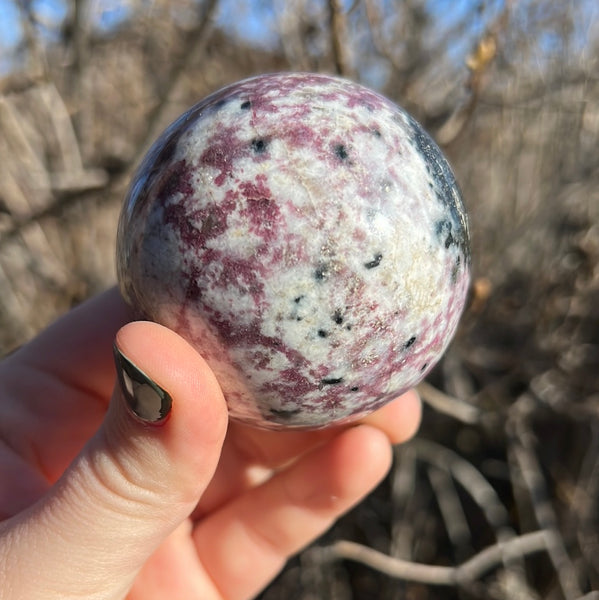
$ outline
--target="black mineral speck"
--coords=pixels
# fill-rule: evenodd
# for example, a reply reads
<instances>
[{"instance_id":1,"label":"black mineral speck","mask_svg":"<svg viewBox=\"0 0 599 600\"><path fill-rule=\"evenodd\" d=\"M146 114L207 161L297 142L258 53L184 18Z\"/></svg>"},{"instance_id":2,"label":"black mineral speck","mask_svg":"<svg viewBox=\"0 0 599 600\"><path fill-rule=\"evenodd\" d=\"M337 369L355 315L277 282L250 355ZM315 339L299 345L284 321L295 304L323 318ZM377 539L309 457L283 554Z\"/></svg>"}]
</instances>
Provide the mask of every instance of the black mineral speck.
<instances>
[{"instance_id":1,"label":"black mineral speck","mask_svg":"<svg viewBox=\"0 0 599 600\"><path fill-rule=\"evenodd\" d=\"M341 144L337 144L334 149L335 154L339 159L343 161L347 160L349 155L345 146L345 145Z\"/></svg>"},{"instance_id":2,"label":"black mineral speck","mask_svg":"<svg viewBox=\"0 0 599 600\"><path fill-rule=\"evenodd\" d=\"M316 281L321 281L325 280L328 276L329 272L329 266L326 264L321 264L319 265L318 265L314 273L314 277Z\"/></svg>"},{"instance_id":3,"label":"black mineral speck","mask_svg":"<svg viewBox=\"0 0 599 600\"><path fill-rule=\"evenodd\" d=\"M355 392L359 391L359 387L358 386L354 386L350 388L350 391Z\"/></svg>"},{"instance_id":4,"label":"black mineral speck","mask_svg":"<svg viewBox=\"0 0 599 600\"><path fill-rule=\"evenodd\" d=\"M325 378L321 379L321 384L326 385L335 385L339 384L343 382L343 377L338 377L340 378Z\"/></svg>"},{"instance_id":5,"label":"black mineral speck","mask_svg":"<svg viewBox=\"0 0 599 600\"><path fill-rule=\"evenodd\" d=\"M335 323L339 325L342 324L344 320L343 317L342 311L338 308L334 313L332 317L332 319Z\"/></svg>"},{"instance_id":6,"label":"black mineral speck","mask_svg":"<svg viewBox=\"0 0 599 600\"><path fill-rule=\"evenodd\" d=\"M454 265L451 272L451 280L452 284L456 285L458 278L458 274L460 270L461 264L461 258L458 254Z\"/></svg>"},{"instance_id":7,"label":"black mineral speck","mask_svg":"<svg viewBox=\"0 0 599 600\"><path fill-rule=\"evenodd\" d=\"M364 262L364 267L368 269L371 269L379 266L382 259L382 254L379 253L375 255L373 259L365 263Z\"/></svg>"},{"instance_id":8,"label":"black mineral speck","mask_svg":"<svg viewBox=\"0 0 599 600\"><path fill-rule=\"evenodd\" d=\"M455 239L452 232L453 228L452 223L447 220L440 220L435 225L435 232L437 236L443 244L446 249L452 245L458 243L458 240Z\"/></svg>"},{"instance_id":9,"label":"black mineral speck","mask_svg":"<svg viewBox=\"0 0 599 600\"><path fill-rule=\"evenodd\" d=\"M417 337L413 336L404 344L404 347L405 349L410 348L415 342Z\"/></svg>"},{"instance_id":10,"label":"black mineral speck","mask_svg":"<svg viewBox=\"0 0 599 600\"><path fill-rule=\"evenodd\" d=\"M282 420L286 420L291 419L297 415L301 412L301 408L291 409L281 409L271 408L269 411L272 415Z\"/></svg>"},{"instance_id":11,"label":"black mineral speck","mask_svg":"<svg viewBox=\"0 0 599 600\"><path fill-rule=\"evenodd\" d=\"M421 368L420 370L421 372L425 371L428 366L428 363L424 363Z\"/></svg>"},{"instance_id":12,"label":"black mineral speck","mask_svg":"<svg viewBox=\"0 0 599 600\"><path fill-rule=\"evenodd\" d=\"M267 148L267 143L265 140L261 139L254 139L251 143L253 151L257 154L261 154L265 152Z\"/></svg>"},{"instance_id":13,"label":"black mineral speck","mask_svg":"<svg viewBox=\"0 0 599 600\"><path fill-rule=\"evenodd\" d=\"M300 296L295 297L293 301L294 301L295 304L299 304L304 297L305 297L304 295L300 295Z\"/></svg>"},{"instance_id":14,"label":"black mineral speck","mask_svg":"<svg viewBox=\"0 0 599 600\"><path fill-rule=\"evenodd\" d=\"M318 332L317 331L319 337L324 338L328 337L329 333L329 332L323 329L319 329Z\"/></svg>"},{"instance_id":15,"label":"black mineral speck","mask_svg":"<svg viewBox=\"0 0 599 600\"><path fill-rule=\"evenodd\" d=\"M240 107L242 110L246 110L250 109L251 105L251 101L249 100L245 100L240 106Z\"/></svg>"}]
</instances>

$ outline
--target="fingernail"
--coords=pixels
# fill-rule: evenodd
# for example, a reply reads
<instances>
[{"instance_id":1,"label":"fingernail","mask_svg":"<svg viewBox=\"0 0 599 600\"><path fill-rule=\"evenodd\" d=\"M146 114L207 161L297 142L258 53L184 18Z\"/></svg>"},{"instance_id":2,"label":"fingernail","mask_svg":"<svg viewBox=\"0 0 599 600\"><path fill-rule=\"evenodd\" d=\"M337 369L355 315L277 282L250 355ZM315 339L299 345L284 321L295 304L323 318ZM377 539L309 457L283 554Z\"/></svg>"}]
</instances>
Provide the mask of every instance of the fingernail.
<instances>
[{"instance_id":1,"label":"fingernail","mask_svg":"<svg viewBox=\"0 0 599 600\"><path fill-rule=\"evenodd\" d=\"M130 409L136 417L144 422L156 424L164 421L171 411L172 403L172 398L167 392L153 381L121 352L115 344L113 348L118 380L124 397Z\"/></svg>"}]
</instances>

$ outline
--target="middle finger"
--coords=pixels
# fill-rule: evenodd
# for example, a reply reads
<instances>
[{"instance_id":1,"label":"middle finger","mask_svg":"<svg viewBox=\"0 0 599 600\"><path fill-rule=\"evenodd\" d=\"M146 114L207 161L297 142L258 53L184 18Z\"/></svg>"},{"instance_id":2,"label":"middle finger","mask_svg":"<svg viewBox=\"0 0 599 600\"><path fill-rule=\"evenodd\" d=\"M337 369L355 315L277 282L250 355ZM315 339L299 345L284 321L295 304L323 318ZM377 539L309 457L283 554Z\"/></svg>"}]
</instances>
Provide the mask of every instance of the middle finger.
<instances>
[{"instance_id":1,"label":"middle finger","mask_svg":"<svg viewBox=\"0 0 599 600\"><path fill-rule=\"evenodd\" d=\"M392 444L404 442L414 434L420 422L421 412L420 400L416 392L411 390L375 412L349 425L306 431L273 431L256 429L236 422L231 422L223 448L218 468L212 481L202 498L193 516L194 520L210 512L236 496L266 480L274 473L308 452L325 443L349 427L364 423L377 427L386 434Z\"/></svg>"}]
</instances>

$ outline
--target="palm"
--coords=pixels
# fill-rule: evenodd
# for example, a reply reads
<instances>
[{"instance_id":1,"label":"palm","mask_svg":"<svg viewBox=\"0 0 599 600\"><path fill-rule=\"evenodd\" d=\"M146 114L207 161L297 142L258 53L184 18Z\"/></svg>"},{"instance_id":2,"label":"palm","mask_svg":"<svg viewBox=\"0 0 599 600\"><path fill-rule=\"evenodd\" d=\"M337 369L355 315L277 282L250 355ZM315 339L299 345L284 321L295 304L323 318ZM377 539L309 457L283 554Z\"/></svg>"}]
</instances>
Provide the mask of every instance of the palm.
<instances>
[{"instance_id":1,"label":"palm","mask_svg":"<svg viewBox=\"0 0 599 600\"><path fill-rule=\"evenodd\" d=\"M255 430L238 424L230 424L216 473L192 515L159 548L138 576L129 598L149 600L168 590L171 598L201 597L205 598L244 597L259 590L282 565L286 557L323 529L331 514L345 510L356 498L356 483L349 474L365 449L342 442L339 430L281 433ZM37 500L55 482L102 422L112 393L114 381L111 347L117 330L131 318L116 291L112 290L68 316L21 351L0 364L0 482L0 519L13 516ZM212 553L208 542L237 520L246 528L241 534L250 536L262 560L265 575L244 575L243 556L237 556L234 565L223 565L218 555ZM396 402L369 419L394 441L400 441L412 433L418 418L416 402L401 409L402 421L393 418L398 409ZM298 478L318 480L330 488L329 502L302 497L302 486L297 483ZM281 522L288 514L294 515L295 528ZM260 557L254 554L248 559L260 569ZM259 485L276 472L268 484Z\"/></svg>"}]
</instances>

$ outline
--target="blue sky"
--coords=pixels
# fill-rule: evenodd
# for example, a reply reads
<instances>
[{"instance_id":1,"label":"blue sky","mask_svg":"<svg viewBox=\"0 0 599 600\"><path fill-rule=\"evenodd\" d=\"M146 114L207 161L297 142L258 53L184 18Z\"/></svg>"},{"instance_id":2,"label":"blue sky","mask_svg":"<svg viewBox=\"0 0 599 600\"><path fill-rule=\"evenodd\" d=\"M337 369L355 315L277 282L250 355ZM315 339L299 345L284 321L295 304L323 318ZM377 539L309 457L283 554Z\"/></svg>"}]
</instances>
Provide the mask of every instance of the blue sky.
<instances>
[{"instance_id":1,"label":"blue sky","mask_svg":"<svg viewBox=\"0 0 599 600\"><path fill-rule=\"evenodd\" d=\"M18 14L16 6L12 2L8 2L4 0L0 0L0 51L13 47L18 41L21 35L21 30L18 21Z\"/></svg>"},{"instance_id":2,"label":"blue sky","mask_svg":"<svg viewBox=\"0 0 599 600\"><path fill-rule=\"evenodd\" d=\"M267 45L276 39L275 28L276 22L271 0L220 0L218 24L236 34L261 45ZM483 31L487 23L486 19L492 18L502 9L504 0L487 0L485 9L477 18L477 11L472 8L481 4L480 0L425 0L430 13L437 16L436 23L441 38L444 30L449 30L469 14L468 35L464 37L464 47L457 45L453 50L457 57L463 57L468 50L472 39ZM22 36L17 7L18 0L0 0L0 74L7 72L11 65L11 57ZM88 0L95 16L94 26L100 30L108 31L130 16L130 0ZM47 39L51 39L67 14L68 0L33 0L34 9L44 26L42 30ZM599 14L596 0L570 0L581 7L587 17L582 27L586 27L591 22L597 22ZM352 6L354 0L343 0L346 7ZM581 37L587 32L581 30Z\"/></svg>"},{"instance_id":3,"label":"blue sky","mask_svg":"<svg viewBox=\"0 0 599 600\"><path fill-rule=\"evenodd\" d=\"M219 12L219 22L241 35L259 40L264 36L265 28L272 24L273 15L269 8L270 3L263 0L221 0ZM22 34L16 0L0 0L0 52L8 52L16 46L21 38ZM127 0L91 0L90 4L93 8L96 16L95 25L99 30L109 30L128 18L131 13L130 4ZM57 28L68 13L68 3L64 0L33 0L34 12L41 17L42 22Z\"/></svg>"},{"instance_id":4,"label":"blue sky","mask_svg":"<svg viewBox=\"0 0 599 600\"><path fill-rule=\"evenodd\" d=\"M219 24L240 35L258 42L272 41L273 35L265 36L273 26L273 15L269 8L270 2L262 0L221 0L219 8ZM0 74L5 73L9 70L12 56L22 38L23 33L20 21L17 5L18 0L0 0ZM109 31L128 18L131 13L129 0L90 0L89 5L95 17L94 22L95 29ZM54 33L58 30L68 11L68 0L33 0L34 11L44 25L41 30L46 39L51 39Z\"/></svg>"}]
</instances>

